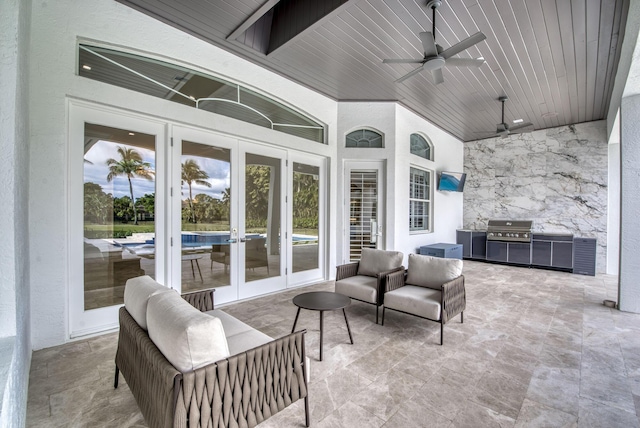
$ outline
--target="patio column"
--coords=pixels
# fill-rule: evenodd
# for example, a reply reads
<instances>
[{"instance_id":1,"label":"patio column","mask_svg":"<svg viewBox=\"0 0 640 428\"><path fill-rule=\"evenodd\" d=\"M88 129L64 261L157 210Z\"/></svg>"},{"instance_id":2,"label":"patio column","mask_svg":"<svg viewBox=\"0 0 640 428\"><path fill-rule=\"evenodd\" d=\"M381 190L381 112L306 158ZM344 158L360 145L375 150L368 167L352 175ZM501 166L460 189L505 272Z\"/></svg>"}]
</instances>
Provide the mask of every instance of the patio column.
<instances>
[{"instance_id":1,"label":"patio column","mask_svg":"<svg viewBox=\"0 0 640 428\"><path fill-rule=\"evenodd\" d=\"M621 169L620 193L621 197L620 214L620 257L619 296L618 301L620 310L629 312L640 313L640 222L638 216L640 212L640 193L638 189L640 185L640 120L640 95L633 95L622 98L620 113L621 136L620 141Z\"/></svg>"}]
</instances>

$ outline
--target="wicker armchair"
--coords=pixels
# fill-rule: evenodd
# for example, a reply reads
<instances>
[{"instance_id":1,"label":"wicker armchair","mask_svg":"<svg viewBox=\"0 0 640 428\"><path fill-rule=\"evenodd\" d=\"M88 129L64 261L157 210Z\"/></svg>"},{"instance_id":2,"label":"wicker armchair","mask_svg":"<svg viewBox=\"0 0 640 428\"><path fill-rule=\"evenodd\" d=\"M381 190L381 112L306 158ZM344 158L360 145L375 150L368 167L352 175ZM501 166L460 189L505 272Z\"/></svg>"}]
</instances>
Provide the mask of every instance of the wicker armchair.
<instances>
[{"instance_id":1,"label":"wicker armchair","mask_svg":"<svg viewBox=\"0 0 640 428\"><path fill-rule=\"evenodd\" d=\"M463 323L463 315L466 305L466 295L462 270L462 260L454 259L446 259L410 254L407 271L394 272L386 276L385 287L384 305L382 315L382 324L384 326L385 310L389 309L427 319L440 323L440 344L443 345L443 326L459 313Z\"/></svg>"},{"instance_id":2,"label":"wicker armchair","mask_svg":"<svg viewBox=\"0 0 640 428\"><path fill-rule=\"evenodd\" d=\"M379 312L379 307L383 304L385 280L388 274L398 271L403 272L405 268L402 266L403 254L400 252L364 248L362 251L361 261L337 266L335 292L345 295L353 299L372 304L376 306L376 324L378 324Z\"/></svg>"}]
</instances>

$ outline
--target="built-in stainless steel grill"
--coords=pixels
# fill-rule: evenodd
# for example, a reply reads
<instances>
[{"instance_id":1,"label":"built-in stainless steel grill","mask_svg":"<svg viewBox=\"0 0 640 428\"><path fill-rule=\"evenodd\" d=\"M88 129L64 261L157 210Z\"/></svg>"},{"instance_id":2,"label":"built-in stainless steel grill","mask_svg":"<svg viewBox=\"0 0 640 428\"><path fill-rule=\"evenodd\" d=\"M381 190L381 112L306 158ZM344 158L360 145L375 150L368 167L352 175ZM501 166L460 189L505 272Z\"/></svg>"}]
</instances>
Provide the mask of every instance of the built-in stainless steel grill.
<instances>
[{"instance_id":1,"label":"built-in stainless steel grill","mask_svg":"<svg viewBox=\"0 0 640 428\"><path fill-rule=\"evenodd\" d=\"M489 220L487 230L487 240L515 242L531 242L532 221L526 220Z\"/></svg>"}]
</instances>

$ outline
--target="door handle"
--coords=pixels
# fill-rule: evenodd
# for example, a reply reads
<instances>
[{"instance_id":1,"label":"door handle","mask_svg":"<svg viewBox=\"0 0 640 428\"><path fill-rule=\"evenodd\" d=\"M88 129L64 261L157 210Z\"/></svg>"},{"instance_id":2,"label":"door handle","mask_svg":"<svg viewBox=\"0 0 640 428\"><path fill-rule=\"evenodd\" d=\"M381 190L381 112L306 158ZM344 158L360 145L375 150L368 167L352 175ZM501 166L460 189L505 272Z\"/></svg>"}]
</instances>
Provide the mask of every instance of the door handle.
<instances>
[{"instance_id":1,"label":"door handle","mask_svg":"<svg viewBox=\"0 0 640 428\"><path fill-rule=\"evenodd\" d=\"M377 243L377 221L371 218L370 223L370 243L374 244Z\"/></svg>"},{"instance_id":2,"label":"door handle","mask_svg":"<svg viewBox=\"0 0 640 428\"><path fill-rule=\"evenodd\" d=\"M239 242L243 243L247 241L247 239L243 237L239 239Z\"/></svg>"},{"instance_id":3,"label":"door handle","mask_svg":"<svg viewBox=\"0 0 640 428\"><path fill-rule=\"evenodd\" d=\"M237 239L228 239L225 241L231 244L232 243L237 243Z\"/></svg>"}]
</instances>

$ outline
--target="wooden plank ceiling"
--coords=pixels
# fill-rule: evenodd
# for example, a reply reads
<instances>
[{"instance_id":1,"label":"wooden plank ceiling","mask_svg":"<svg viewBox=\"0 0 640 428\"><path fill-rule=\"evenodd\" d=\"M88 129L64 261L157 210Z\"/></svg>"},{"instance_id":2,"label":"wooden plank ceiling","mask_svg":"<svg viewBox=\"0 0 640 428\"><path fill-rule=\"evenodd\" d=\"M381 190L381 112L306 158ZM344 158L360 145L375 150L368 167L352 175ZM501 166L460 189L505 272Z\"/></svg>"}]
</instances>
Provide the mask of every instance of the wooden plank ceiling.
<instances>
[{"instance_id":1,"label":"wooden plank ceiling","mask_svg":"<svg viewBox=\"0 0 640 428\"><path fill-rule=\"evenodd\" d=\"M400 103L461 140L470 141L488 137L501 120L501 107L497 99L501 94L509 97L505 107L505 122L511 125L514 119L532 122L536 130L606 118L617 67L629 0L444 0L437 10L436 25L436 42L445 49L479 31L487 36L486 40L459 54L463 58L484 58L487 62L479 68L443 67L445 82L435 86L428 70L399 83L393 82L415 68L417 64L382 64L384 58L423 58L423 50L417 33L432 30L431 9L426 8L426 0L365 0L331 1L325 12L306 5L319 3L307 0L117 0L166 23L223 48L336 100L392 100ZM276 48L269 48L269 33L278 35ZM265 3L275 4L280 10L272 9L261 18ZM256 23L245 31L241 26L245 23Z\"/></svg>"}]
</instances>

